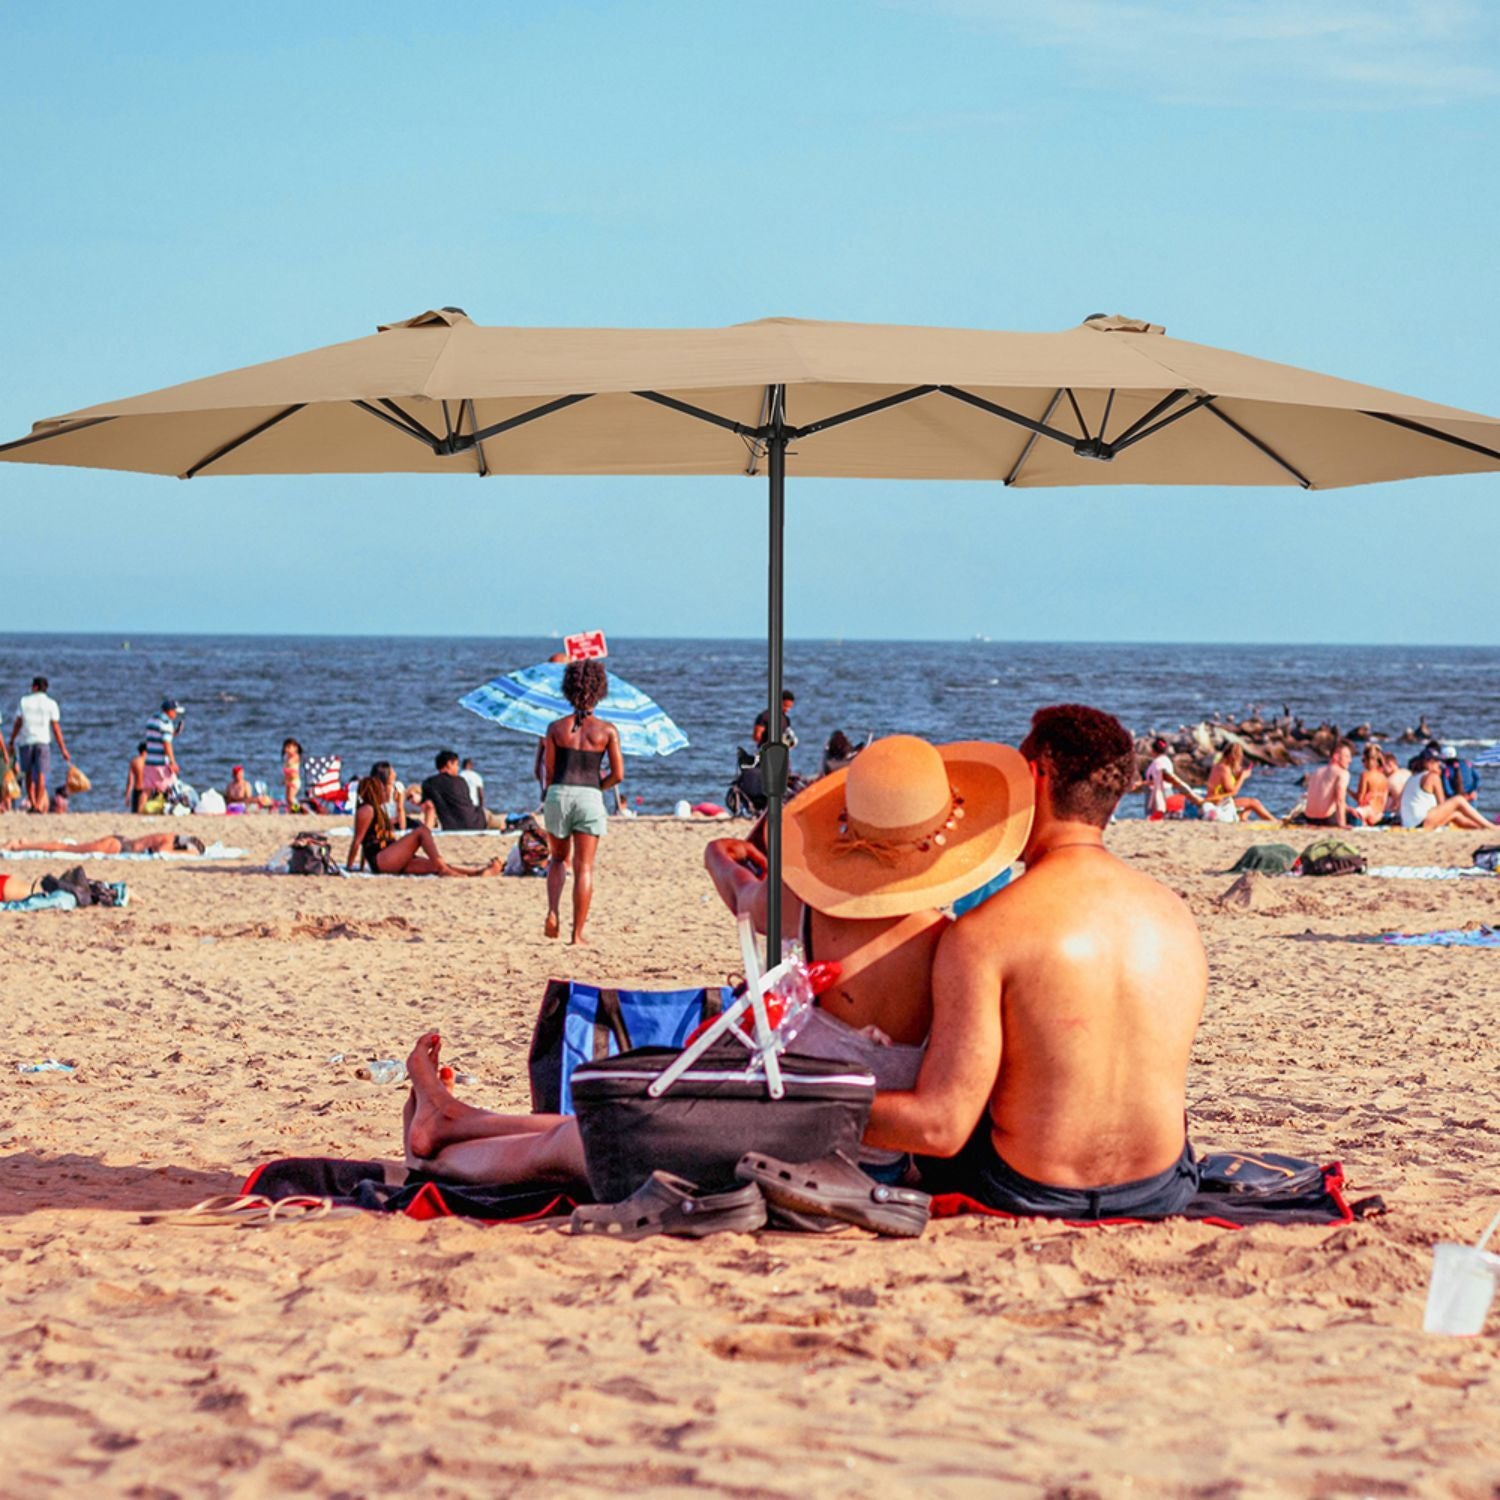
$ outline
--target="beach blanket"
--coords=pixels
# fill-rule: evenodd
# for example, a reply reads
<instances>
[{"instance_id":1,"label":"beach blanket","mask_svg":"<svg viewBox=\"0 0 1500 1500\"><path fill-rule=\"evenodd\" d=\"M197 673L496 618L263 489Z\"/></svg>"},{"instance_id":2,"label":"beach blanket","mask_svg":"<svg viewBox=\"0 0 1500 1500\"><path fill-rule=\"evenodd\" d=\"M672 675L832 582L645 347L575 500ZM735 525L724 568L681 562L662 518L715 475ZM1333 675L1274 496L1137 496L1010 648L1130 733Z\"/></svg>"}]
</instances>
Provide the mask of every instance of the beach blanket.
<instances>
[{"instance_id":1,"label":"beach blanket","mask_svg":"<svg viewBox=\"0 0 1500 1500\"><path fill-rule=\"evenodd\" d=\"M162 853L143 852L110 854L87 852L77 856L91 862L99 860L142 861L219 859L243 858L247 851L215 842L199 854L193 851L173 851ZM29 860L44 859L56 861L68 856L68 850L49 851L23 850L6 851L0 849L0 860Z\"/></svg>"},{"instance_id":2,"label":"beach blanket","mask_svg":"<svg viewBox=\"0 0 1500 1500\"><path fill-rule=\"evenodd\" d=\"M1492 872L1476 866L1452 867L1422 866L1398 866L1371 867L1364 873L1378 878L1416 880L1451 880L1469 878L1492 879L1500 878Z\"/></svg>"},{"instance_id":3,"label":"beach blanket","mask_svg":"<svg viewBox=\"0 0 1500 1500\"><path fill-rule=\"evenodd\" d=\"M1344 1224L1385 1211L1384 1201L1374 1196L1350 1205L1345 1198L1343 1169L1338 1161L1321 1166L1319 1179L1310 1184L1295 1182L1284 1192L1237 1193L1215 1186L1218 1164L1240 1160L1238 1153L1208 1154L1201 1163L1205 1185L1176 1216L1227 1229L1239 1229L1262 1223L1310 1225ZM934 1219L971 1214L1023 1222L1017 1215L990 1207L962 1193L943 1193L933 1196L931 1210ZM1154 1222L1130 1218L1050 1221L1083 1227Z\"/></svg>"},{"instance_id":4,"label":"beach blanket","mask_svg":"<svg viewBox=\"0 0 1500 1500\"><path fill-rule=\"evenodd\" d=\"M1348 940L1361 943L1408 947L1457 947L1500 948L1500 928L1482 926L1475 929L1446 929L1414 934L1392 933L1353 936Z\"/></svg>"},{"instance_id":5,"label":"beach blanket","mask_svg":"<svg viewBox=\"0 0 1500 1500\"><path fill-rule=\"evenodd\" d=\"M305 1195L331 1198L336 1205L404 1215L421 1221L455 1216L486 1223L525 1223L567 1217L578 1204L592 1201L582 1185L566 1191L553 1184L487 1187L443 1182L420 1172L409 1173L401 1184L387 1183L384 1164L323 1158L289 1158L263 1163L250 1173L240 1191L276 1199ZM1345 1224L1386 1211L1382 1199L1372 1196L1350 1205L1345 1198L1341 1163L1322 1165L1315 1183L1297 1182L1286 1193L1238 1193L1220 1190L1201 1191L1179 1216L1224 1229L1238 1229L1261 1223L1296 1225ZM949 1193L932 1198L933 1217L950 1217L970 1213L1022 1222L1016 1216L993 1209L963 1195ZM1076 1228L1147 1222L1128 1218L1091 1221L1063 1221ZM1234 1153L1204 1158L1205 1172L1211 1172L1216 1161L1231 1162L1239 1158Z\"/></svg>"}]
</instances>

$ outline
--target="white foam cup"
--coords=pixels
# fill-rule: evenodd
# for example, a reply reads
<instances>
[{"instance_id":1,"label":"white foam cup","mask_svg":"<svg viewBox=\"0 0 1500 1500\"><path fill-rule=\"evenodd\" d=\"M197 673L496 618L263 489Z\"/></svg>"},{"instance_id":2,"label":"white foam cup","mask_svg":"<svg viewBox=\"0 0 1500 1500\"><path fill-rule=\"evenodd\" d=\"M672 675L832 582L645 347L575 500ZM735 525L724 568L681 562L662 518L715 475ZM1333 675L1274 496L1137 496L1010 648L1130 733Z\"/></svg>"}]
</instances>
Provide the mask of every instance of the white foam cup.
<instances>
[{"instance_id":1,"label":"white foam cup","mask_svg":"<svg viewBox=\"0 0 1500 1500\"><path fill-rule=\"evenodd\" d=\"M1425 1332L1472 1337L1482 1332L1500 1274L1500 1255L1489 1253L1484 1249L1500 1220L1498 1216L1476 1247L1444 1242L1436 1244L1423 1326Z\"/></svg>"}]
</instances>

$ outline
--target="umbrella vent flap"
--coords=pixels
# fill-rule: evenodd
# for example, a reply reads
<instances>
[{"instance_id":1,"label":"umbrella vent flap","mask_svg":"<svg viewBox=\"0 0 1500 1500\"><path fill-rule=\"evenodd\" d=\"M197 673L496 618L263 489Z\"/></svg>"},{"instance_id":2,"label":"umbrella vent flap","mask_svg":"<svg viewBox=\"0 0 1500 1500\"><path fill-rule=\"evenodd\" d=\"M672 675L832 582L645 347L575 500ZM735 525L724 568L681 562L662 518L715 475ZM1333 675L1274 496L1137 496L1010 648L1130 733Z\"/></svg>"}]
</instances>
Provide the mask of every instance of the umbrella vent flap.
<instances>
[{"instance_id":1,"label":"umbrella vent flap","mask_svg":"<svg viewBox=\"0 0 1500 1500\"><path fill-rule=\"evenodd\" d=\"M453 327L459 324L468 324L473 322L462 309L454 307L444 307L439 309L429 310L407 319L378 326L377 331L382 332L408 328Z\"/></svg>"},{"instance_id":2,"label":"umbrella vent flap","mask_svg":"<svg viewBox=\"0 0 1500 1500\"><path fill-rule=\"evenodd\" d=\"M1086 318L1081 326L1102 332L1123 332L1165 335L1165 326L1121 315L1094 314Z\"/></svg>"}]
</instances>

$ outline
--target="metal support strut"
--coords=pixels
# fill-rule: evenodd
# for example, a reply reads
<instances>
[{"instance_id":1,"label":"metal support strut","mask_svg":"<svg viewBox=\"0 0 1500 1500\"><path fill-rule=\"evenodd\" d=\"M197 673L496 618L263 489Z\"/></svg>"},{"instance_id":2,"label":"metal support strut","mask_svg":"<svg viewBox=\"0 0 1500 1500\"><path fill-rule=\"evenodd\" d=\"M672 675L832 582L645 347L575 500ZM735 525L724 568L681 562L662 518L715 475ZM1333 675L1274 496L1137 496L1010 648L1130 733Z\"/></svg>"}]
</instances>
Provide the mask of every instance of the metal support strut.
<instances>
[{"instance_id":1,"label":"metal support strut","mask_svg":"<svg viewBox=\"0 0 1500 1500\"><path fill-rule=\"evenodd\" d=\"M763 789L767 798L765 827L767 855L766 969L774 968L781 960L782 916L782 815L788 784L789 755L785 745L783 712L785 459L790 438L785 419L785 386L776 384L769 390L769 413L765 436L769 487L768 578L768 727L759 755Z\"/></svg>"}]
</instances>

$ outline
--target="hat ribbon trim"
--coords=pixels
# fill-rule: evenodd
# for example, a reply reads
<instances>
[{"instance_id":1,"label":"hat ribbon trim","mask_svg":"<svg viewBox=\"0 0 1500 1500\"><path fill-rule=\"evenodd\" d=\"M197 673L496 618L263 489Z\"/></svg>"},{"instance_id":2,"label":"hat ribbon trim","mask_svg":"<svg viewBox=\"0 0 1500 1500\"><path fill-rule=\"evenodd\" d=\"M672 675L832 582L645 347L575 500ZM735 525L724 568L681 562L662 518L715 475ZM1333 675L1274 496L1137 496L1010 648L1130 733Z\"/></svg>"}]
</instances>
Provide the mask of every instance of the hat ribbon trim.
<instances>
[{"instance_id":1,"label":"hat ribbon trim","mask_svg":"<svg viewBox=\"0 0 1500 1500\"><path fill-rule=\"evenodd\" d=\"M964 816L963 798L950 788L949 804L942 819L935 824L926 823L877 829L861 825L850 819L847 808L842 809L838 821L839 832L831 847L836 855L867 854L883 864L893 865L915 853L927 853L934 847L946 845L948 834Z\"/></svg>"}]
</instances>

